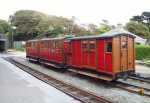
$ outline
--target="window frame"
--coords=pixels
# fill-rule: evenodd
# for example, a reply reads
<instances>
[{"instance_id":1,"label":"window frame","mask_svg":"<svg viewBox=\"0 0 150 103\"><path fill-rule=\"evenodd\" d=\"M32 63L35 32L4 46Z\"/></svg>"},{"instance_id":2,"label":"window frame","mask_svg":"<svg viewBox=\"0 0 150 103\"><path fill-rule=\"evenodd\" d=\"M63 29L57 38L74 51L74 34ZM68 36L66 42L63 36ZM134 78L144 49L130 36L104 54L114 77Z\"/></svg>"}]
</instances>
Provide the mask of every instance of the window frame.
<instances>
[{"instance_id":1,"label":"window frame","mask_svg":"<svg viewBox=\"0 0 150 103\"><path fill-rule=\"evenodd\" d=\"M105 46L105 52L108 53L112 53L112 49L113 49L112 45L112 41L106 41ZM109 48L107 47L110 46ZM109 46L109 44L110 44L110 45Z\"/></svg>"},{"instance_id":2,"label":"window frame","mask_svg":"<svg viewBox=\"0 0 150 103\"><path fill-rule=\"evenodd\" d=\"M89 46L88 45L88 41L87 40L83 40L82 43L82 49L84 50L88 50Z\"/></svg>"},{"instance_id":3,"label":"window frame","mask_svg":"<svg viewBox=\"0 0 150 103\"><path fill-rule=\"evenodd\" d=\"M90 40L89 43L89 48L90 52L91 50L95 50L96 48L96 44L95 40ZM92 45L92 46L91 47L91 45Z\"/></svg>"}]
</instances>

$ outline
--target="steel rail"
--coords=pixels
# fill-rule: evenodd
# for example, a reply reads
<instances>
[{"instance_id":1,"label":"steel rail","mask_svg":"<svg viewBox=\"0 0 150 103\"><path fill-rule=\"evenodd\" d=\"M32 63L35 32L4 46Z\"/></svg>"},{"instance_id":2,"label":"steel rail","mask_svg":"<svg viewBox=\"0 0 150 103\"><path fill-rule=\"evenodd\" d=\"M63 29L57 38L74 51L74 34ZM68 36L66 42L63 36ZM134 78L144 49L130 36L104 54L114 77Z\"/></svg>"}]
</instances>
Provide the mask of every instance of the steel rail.
<instances>
[{"instance_id":1,"label":"steel rail","mask_svg":"<svg viewBox=\"0 0 150 103\"><path fill-rule=\"evenodd\" d=\"M74 86L71 84L67 83L63 81L61 81L55 78L49 76L45 74L33 69L30 67L19 62L14 60L15 59L9 58L8 57L4 59L6 60L13 64L24 71L32 75L38 79L52 86L61 91L77 100L78 100L83 103L113 103L112 101L108 100L105 98L96 94L82 89L78 87Z\"/></svg>"},{"instance_id":2,"label":"steel rail","mask_svg":"<svg viewBox=\"0 0 150 103\"><path fill-rule=\"evenodd\" d=\"M117 87L132 93L141 94L139 95L150 97L150 88L147 88L135 85L123 82L118 81L114 81L116 82L113 82L113 85Z\"/></svg>"},{"instance_id":3,"label":"steel rail","mask_svg":"<svg viewBox=\"0 0 150 103\"><path fill-rule=\"evenodd\" d=\"M145 79L147 78L133 76L130 76L127 78L137 80L143 82L150 83L150 79Z\"/></svg>"}]
</instances>

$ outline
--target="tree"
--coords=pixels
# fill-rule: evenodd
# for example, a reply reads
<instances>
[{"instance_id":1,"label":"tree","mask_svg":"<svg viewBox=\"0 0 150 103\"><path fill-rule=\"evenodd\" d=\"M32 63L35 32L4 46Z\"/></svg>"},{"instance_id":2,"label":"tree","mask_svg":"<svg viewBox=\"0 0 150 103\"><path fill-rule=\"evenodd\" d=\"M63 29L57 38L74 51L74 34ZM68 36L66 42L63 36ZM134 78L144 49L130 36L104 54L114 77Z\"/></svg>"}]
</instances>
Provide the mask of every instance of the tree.
<instances>
[{"instance_id":1,"label":"tree","mask_svg":"<svg viewBox=\"0 0 150 103\"><path fill-rule=\"evenodd\" d=\"M16 27L16 29L14 37L15 40L25 40L32 39L40 35L44 37L45 33L48 36L52 36L50 35L56 36L65 32L66 33L71 33L73 25L73 21L72 19L68 19L63 17L59 17L51 15L47 15L37 11L27 10L19 10L21 11L17 11L10 19L11 25ZM54 29L49 29L52 28Z\"/></svg>"},{"instance_id":2,"label":"tree","mask_svg":"<svg viewBox=\"0 0 150 103\"><path fill-rule=\"evenodd\" d=\"M142 23L148 26L148 27L150 31L150 12L144 12L140 15L137 15L132 17L131 20L134 21L141 23Z\"/></svg>"},{"instance_id":3,"label":"tree","mask_svg":"<svg viewBox=\"0 0 150 103\"><path fill-rule=\"evenodd\" d=\"M19 10L21 11L17 11L13 16L12 15L10 19L11 25L16 27L16 29L14 37L15 40L24 40L31 39L37 36L38 34L46 31L48 27L47 26L47 15L36 11L28 10ZM39 24L43 24L43 26L39 26Z\"/></svg>"},{"instance_id":4,"label":"tree","mask_svg":"<svg viewBox=\"0 0 150 103\"><path fill-rule=\"evenodd\" d=\"M76 35L77 36L85 35L89 35L90 34L85 28L80 26L81 25L74 24L73 27L72 33Z\"/></svg>"},{"instance_id":5,"label":"tree","mask_svg":"<svg viewBox=\"0 0 150 103\"><path fill-rule=\"evenodd\" d=\"M88 24L88 29L91 34L97 34L97 29L98 29L97 25L93 24Z\"/></svg>"},{"instance_id":6,"label":"tree","mask_svg":"<svg viewBox=\"0 0 150 103\"><path fill-rule=\"evenodd\" d=\"M138 35L143 37L147 39L147 41L150 41L150 12L143 12L141 15L137 15L132 17L130 22L129 23L128 22L126 26L129 31L132 32L136 33ZM132 21L134 22L131 22Z\"/></svg>"},{"instance_id":7,"label":"tree","mask_svg":"<svg viewBox=\"0 0 150 103\"><path fill-rule=\"evenodd\" d=\"M3 20L0 20L0 33L4 33L5 34L9 32L10 30L10 26L7 21Z\"/></svg>"},{"instance_id":8,"label":"tree","mask_svg":"<svg viewBox=\"0 0 150 103\"><path fill-rule=\"evenodd\" d=\"M111 26L107 20L101 20L104 22L100 23L100 28L99 26L98 31L100 34L110 31L112 26Z\"/></svg>"},{"instance_id":9,"label":"tree","mask_svg":"<svg viewBox=\"0 0 150 103\"><path fill-rule=\"evenodd\" d=\"M126 26L127 30L135 34L144 38L150 38L150 34L149 29L147 26L142 23L140 23L133 21L131 21L127 23Z\"/></svg>"}]
</instances>

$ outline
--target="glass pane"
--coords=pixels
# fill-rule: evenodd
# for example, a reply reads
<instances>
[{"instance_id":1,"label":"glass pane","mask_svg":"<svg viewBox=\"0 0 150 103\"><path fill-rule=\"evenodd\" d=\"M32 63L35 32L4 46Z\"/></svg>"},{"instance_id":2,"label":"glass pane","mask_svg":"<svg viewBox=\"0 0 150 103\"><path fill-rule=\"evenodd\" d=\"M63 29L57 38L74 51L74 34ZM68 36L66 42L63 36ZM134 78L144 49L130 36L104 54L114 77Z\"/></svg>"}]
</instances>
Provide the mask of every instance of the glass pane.
<instances>
[{"instance_id":1,"label":"glass pane","mask_svg":"<svg viewBox=\"0 0 150 103\"><path fill-rule=\"evenodd\" d=\"M95 44L94 43L90 43L90 49L95 49Z\"/></svg>"},{"instance_id":2,"label":"glass pane","mask_svg":"<svg viewBox=\"0 0 150 103\"><path fill-rule=\"evenodd\" d=\"M106 46L106 52L112 52L112 43L110 42L108 42Z\"/></svg>"},{"instance_id":3,"label":"glass pane","mask_svg":"<svg viewBox=\"0 0 150 103\"><path fill-rule=\"evenodd\" d=\"M83 41L82 44L82 48L84 49L88 49L88 42L87 41Z\"/></svg>"},{"instance_id":4,"label":"glass pane","mask_svg":"<svg viewBox=\"0 0 150 103\"><path fill-rule=\"evenodd\" d=\"M125 41L123 42L122 43L122 48L127 48L127 42Z\"/></svg>"}]
</instances>

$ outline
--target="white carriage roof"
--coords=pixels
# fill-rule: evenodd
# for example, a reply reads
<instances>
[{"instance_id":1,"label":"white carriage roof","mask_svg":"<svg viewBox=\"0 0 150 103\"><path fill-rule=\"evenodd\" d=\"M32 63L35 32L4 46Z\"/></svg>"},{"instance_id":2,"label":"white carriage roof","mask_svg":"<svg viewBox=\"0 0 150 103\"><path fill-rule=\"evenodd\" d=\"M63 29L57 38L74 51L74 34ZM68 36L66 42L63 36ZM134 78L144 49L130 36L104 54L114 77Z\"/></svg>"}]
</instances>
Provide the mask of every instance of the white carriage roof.
<instances>
[{"instance_id":1,"label":"white carriage roof","mask_svg":"<svg viewBox=\"0 0 150 103\"><path fill-rule=\"evenodd\" d=\"M46 38L40 39L28 40L33 42L36 41L34 42L41 40L56 40L68 38L66 39L70 40L83 39L87 39L92 38L90 39L95 38L107 38L116 36L121 35L129 35L135 38L136 36L136 35L130 32L123 29L115 29L111 30L105 33L97 35L86 36L74 37L66 38L68 37L51 38Z\"/></svg>"},{"instance_id":2,"label":"white carriage roof","mask_svg":"<svg viewBox=\"0 0 150 103\"><path fill-rule=\"evenodd\" d=\"M69 38L70 40L77 39L81 39L94 38L104 38L113 37L119 35L129 35L135 38L135 34L132 33L123 29L113 29L115 30L111 30L105 33L97 35L87 36L83 36L79 37Z\"/></svg>"},{"instance_id":3,"label":"white carriage roof","mask_svg":"<svg viewBox=\"0 0 150 103\"><path fill-rule=\"evenodd\" d=\"M46 38L38 39L28 40L28 42L34 42L42 40L42 41L51 40L55 40L64 39L66 37L61 37L57 38Z\"/></svg>"}]
</instances>

